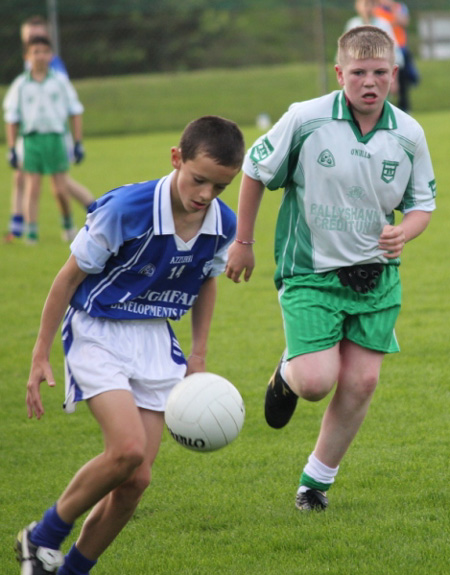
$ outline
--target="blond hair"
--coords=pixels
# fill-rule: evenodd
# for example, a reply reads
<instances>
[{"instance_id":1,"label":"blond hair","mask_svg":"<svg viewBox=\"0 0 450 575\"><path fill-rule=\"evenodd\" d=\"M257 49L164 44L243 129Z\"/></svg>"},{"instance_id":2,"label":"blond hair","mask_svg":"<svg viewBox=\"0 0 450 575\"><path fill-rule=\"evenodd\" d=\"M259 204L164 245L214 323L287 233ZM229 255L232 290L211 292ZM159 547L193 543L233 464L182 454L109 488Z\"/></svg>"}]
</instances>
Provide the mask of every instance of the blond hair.
<instances>
[{"instance_id":1,"label":"blond hair","mask_svg":"<svg viewBox=\"0 0 450 575\"><path fill-rule=\"evenodd\" d=\"M337 63L341 65L345 64L348 58L353 58L358 60L371 59L388 59L393 65L395 62L395 48L393 39L383 30L377 27L368 25L353 28L342 35L338 40Z\"/></svg>"},{"instance_id":2,"label":"blond hair","mask_svg":"<svg viewBox=\"0 0 450 575\"><path fill-rule=\"evenodd\" d=\"M49 36L49 25L46 19L41 16L38 15L27 18L21 25L20 30L21 39L24 44L27 43L30 38L28 37L27 32L34 28L39 28L39 36Z\"/></svg>"}]
</instances>

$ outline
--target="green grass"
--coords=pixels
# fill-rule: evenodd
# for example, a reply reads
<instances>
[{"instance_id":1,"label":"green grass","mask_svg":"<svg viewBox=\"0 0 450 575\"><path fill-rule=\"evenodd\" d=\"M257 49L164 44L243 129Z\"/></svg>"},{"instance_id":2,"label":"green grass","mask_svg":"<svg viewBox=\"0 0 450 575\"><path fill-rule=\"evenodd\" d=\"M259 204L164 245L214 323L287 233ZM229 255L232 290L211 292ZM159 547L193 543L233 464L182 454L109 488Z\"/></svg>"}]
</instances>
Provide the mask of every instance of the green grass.
<instances>
[{"instance_id":1,"label":"green grass","mask_svg":"<svg viewBox=\"0 0 450 575\"><path fill-rule=\"evenodd\" d=\"M320 94L322 82L319 78L321 71L314 63L226 70L212 70L167 74L136 75L79 80L74 83L85 107L84 124L86 136L156 132L173 130L177 131L195 117L205 114L224 115L233 119L241 125L253 125L258 114L267 112L274 121L283 113L292 102L313 98ZM450 60L444 61L419 61L418 66L422 77L421 84L411 92L413 111L419 113L450 109ZM327 79L329 90L338 88L331 62L327 67ZM7 86L0 86L0 99L2 100ZM4 141L4 134L0 131L0 141Z\"/></svg>"},{"instance_id":2,"label":"green grass","mask_svg":"<svg viewBox=\"0 0 450 575\"><path fill-rule=\"evenodd\" d=\"M102 558L93 573L129 575L291 574L314 575L401 575L448 574L448 541L450 533L448 471L449 436L448 333L450 268L447 261L450 178L448 132L450 112L417 114L428 136L438 183L438 208L425 235L408 245L403 259L404 305L396 329L403 352L388 358L367 419L342 464L338 479L330 494L330 507L325 514L304 515L294 511L293 502L298 477L315 441L326 401L315 404L301 402L291 424L279 432L269 429L263 421L262 408L266 382L283 348L283 332L273 281L272 237L280 192L267 192L261 208L255 244L257 264L251 283L236 285L221 276L217 308L211 335L208 368L229 378L241 391L248 411L241 436L225 450L205 455L183 450L166 432L154 470L154 480L133 520ZM47 412L41 421L27 421L24 400L30 355L37 332L41 308L54 275L67 257L69 248L60 241L57 211L46 182L41 202L41 241L38 246L0 245L1 396L0 553L3 574L19 573L11 551L15 532L23 525L40 516L44 508L52 504L77 468L101 449L101 435L84 405L73 416L62 413L63 369L61 344L57 340L51 357L57 381L56 389L41 387ZM178 140L178 131L170 133L86 139L87 161L71 173L99 195L115 185L161 176L170 170L169 150ZM10 170L0 162L3 193L0 198L0 221L6 224L9 206L8 189ZM189 322L184 320L174 327L185 348L189 341ZM233 208L237 207L238 181L223 196ZM253 127L244 130L249 145L258 133ZM76 220L82 226L83 212L77 207Z\"/></svg>"}]
</instances>

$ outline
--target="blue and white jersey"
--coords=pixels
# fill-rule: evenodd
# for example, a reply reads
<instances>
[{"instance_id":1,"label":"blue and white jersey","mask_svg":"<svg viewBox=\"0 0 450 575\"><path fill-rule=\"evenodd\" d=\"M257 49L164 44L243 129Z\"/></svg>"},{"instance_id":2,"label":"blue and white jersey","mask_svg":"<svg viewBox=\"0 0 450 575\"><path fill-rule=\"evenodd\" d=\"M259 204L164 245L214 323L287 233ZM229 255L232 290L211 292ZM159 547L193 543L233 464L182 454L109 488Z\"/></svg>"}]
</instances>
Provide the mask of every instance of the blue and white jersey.
<instances>
[{"instance_id":1,"label":"blue and white jersey","mask_svg":"<svg viewBox=\"0 0 450 575\"><path fill-rule=\"evenodd\" d=\"M71 250L82 270L89 274L79 286L71 301L71 306L92 316L113 319L147 319L156 318L179 319L194 305L203 282L208 278L220 275L225 269L228 248L235 236L236 218L234 212L219 199L215 199L208 208L202 225L197 235L186 243L176 235L171 205L170 189L173 174L162 179L124 186L110 191L93 203L89 210L85 226L79 233L71 245Z\"/></svg>"}]
</instances>

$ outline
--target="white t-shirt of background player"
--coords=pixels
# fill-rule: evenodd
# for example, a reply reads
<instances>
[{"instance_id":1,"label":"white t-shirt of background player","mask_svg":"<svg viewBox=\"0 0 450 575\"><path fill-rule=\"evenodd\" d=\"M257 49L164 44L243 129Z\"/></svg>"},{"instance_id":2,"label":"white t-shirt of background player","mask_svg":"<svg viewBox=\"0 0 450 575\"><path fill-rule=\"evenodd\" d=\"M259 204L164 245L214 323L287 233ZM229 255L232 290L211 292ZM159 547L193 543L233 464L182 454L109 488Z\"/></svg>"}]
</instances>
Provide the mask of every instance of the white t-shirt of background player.
<instances>
[{"instance_id":1,"label":"white t-shirt of background player","mask_svg":"<svg viewBox=\"0 0 450 575\"><path fill-rule=\"evenodd\" d=\"M234 212L219 199L215 198L207 209L201 228L195 237L186 243L176 235L171 205L171 185L173 173L165 178L126 186L112 190L93 203L89 210L85 226L70 246L80 268L89 274L76 290L70 305L93 316L114 319L179 319L194 305L202 285L208 278L217 276L224 271L227 259L227 249L235 237L236 219Z\"/></svg>"},{"instance_id":2,"label":"white t-shirt of background player","mask_svg":"<svg viewBox=\"0 0 450 575\"><path fill-rule=\"evenodd\" d=\"M23 136L35 132L43 134L50 133L65 134L67 121L70 116L82 114L84 109L73 86L66 76L50 69L46 79L40 83L33 80L29 72L24 72L14 80L5 97L3 105L5 123L20 124L20 131Z\"/></svg>"},{"instance_id":3,"label":"white t-shirt of background player","mask_svg":"<svg viewBox=\"0 0 450 575\"><path fill-rule=\"evenodd\" d=\"M386 101L382 115L374 129L363 137L353 118L343 91L336 91L322 97L293 105L266 135L261 136L246 154L243 169L248 176L263 183L269 189L285 188L276 228L275 249L277 268L275 279L278 286L283 278L311 272L324 272L346 266L374 262L398 264L398 260L387 260L378 246L380 233L385 225L394 223L394 210L398 209L404 213L414 210L431 211L435 209L435 180L430 157L423 130L413 118Z\"/></svg>"}]
</instances>

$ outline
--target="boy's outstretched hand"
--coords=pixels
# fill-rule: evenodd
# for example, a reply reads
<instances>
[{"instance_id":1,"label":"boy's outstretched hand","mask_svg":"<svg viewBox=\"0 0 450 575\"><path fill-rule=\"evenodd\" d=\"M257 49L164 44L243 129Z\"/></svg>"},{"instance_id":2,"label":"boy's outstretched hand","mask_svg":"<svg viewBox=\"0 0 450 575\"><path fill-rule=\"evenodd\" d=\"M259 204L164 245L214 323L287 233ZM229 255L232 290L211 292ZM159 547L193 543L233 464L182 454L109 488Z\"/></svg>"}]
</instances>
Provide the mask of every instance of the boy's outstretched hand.
<instances>
[{"instance_id":1,"label":"boy's outstretched hand","mask_svg":"<svg viewBox=\"0 0 450 575\"><path fill-rule=\"evenodd\" d=\"M227 277L236 283L240 283L241 281L240 276L245 269L244 276L244 281L249 281L255 266L255 259L252 245L244 245L237 242L234 242L230 247L228 251L228 259L225 272Z\"/></svg>"}]
</instances>

